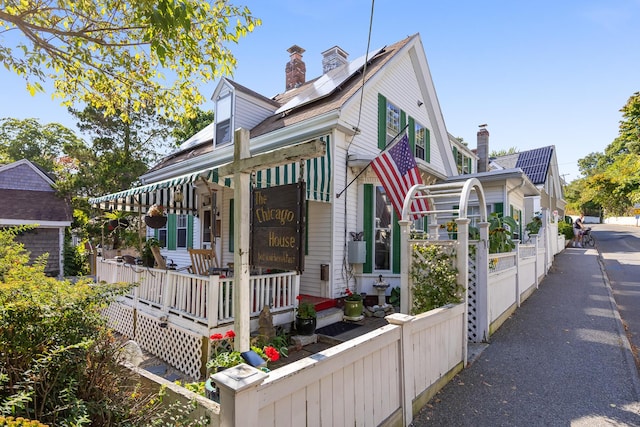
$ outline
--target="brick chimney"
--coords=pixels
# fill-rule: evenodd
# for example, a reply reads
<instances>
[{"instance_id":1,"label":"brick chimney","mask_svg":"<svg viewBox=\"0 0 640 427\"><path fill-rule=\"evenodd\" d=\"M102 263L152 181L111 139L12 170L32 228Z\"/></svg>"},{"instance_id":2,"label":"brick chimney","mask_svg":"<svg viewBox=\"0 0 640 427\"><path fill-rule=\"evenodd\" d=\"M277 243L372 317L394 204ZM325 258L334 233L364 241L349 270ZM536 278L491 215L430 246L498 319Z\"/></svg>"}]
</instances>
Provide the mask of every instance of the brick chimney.
<instances>
[{"instance_id":1,"label":"brick chimney","mask_svg":"<svg viewBox=\"0 0 640 427\"><path fill-rule=\"evenodd\" d=\"M339 67L343 65L348 63L348 53L339 47L335 46L323 52L322 53L323 57L322 62L323 70L323 74L325 74L331 70Z\"/></svg>"},{"instance_id":2,"label":"brick chimney","mask_svg":"<svg viewBox=\"0 0 640 427\"><path fill-rule=\"evenodd\" d=\"M487 172L489 168L489 132L486 128L487 124L479 125L480 129L477 133L477 145L478 165L477 169L478 173L483 172Z\"/></svg>"},{"instance_id":3,"label":"brick chimney","mask_svg":"<svg viewBox=\"0 0 640 427\"><path fill-rule=\"evenodd\" d=\"M286 65L285 69L286 79L286 91L300 86L305 83L306 75L306 66L302 59L302 55L305 51L304 49L296 45L294 45L287 50L290 54L290 60Z\"/></svg>"}]
</instances>

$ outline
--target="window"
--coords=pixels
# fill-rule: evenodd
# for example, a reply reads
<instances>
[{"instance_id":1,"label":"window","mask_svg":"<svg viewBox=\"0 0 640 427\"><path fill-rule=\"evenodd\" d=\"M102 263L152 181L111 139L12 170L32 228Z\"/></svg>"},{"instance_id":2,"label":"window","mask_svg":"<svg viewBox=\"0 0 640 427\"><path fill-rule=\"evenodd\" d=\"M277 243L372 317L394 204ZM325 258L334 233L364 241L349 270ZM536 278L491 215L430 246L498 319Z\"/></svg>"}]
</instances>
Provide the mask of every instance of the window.
<instances>
[{"instance_id":1,"label":"window","mask_svg":"<svg viewBox=\"0 0 640 427\"><path fill-rule=\"evenodd\" d=\"M426 155L425 157L426 149L426 128L416 122L415 129L415 157L426 161Z\"/></svg>"},{"instance_id":2,"label":"window","mask_svg":"<svg viewBox=\"0 0 640 427\"><path fill-rule=\"evenodd\" d=\"M177 241L177 248L187 248L187 230L188 228L187 215L178 215L176 223L177 225L176 233Z\"/></svg>"},{"instance_id":3,"label":"window","mask_svg":"<svg viewBox=\"0 0 640 427\"><path fill-rule=\"evenodd\" d=\"M167 247L167 240L168 242L167 235L167 225L166 225L157 230L157 237L160 243L160 247L164 248L165 250Z\"/></svg>"},{"instance_id":4,"label":"window","mask_svg":"<svg viewBox=\"0 0 640 427\"><path fill-rule=\"evenodd\" d=\"M231 122L232 100L231 93L230 92L219 97L216 102L215 119L216 123L215 130L215 145L223 145L231 142Z\"/></svg>"},{"instance_id":5,"label":"window","mask_svg":"<svg viewBox=\"0 0 640 427\"><path fill-rule=\"evenodd\" d=\"M401 117L401 112L399 108L387 101L386 120L386 143L388 144L394 138L398 135L401 129L400 125Z\"/></svg>"},{"instance_id":6,"label":"window","mask_svg":"<svg viewBox=\"0 0 640 427\"><path fill-rule=\"evenodd\" d=\"M374 270L391 270L392 248L392 207L390 199L387 196L382 186L376 186L375 201L374 205L375 213L375 220L374 231L375 235L374 262Z\"/></svg>"}]
</instances>

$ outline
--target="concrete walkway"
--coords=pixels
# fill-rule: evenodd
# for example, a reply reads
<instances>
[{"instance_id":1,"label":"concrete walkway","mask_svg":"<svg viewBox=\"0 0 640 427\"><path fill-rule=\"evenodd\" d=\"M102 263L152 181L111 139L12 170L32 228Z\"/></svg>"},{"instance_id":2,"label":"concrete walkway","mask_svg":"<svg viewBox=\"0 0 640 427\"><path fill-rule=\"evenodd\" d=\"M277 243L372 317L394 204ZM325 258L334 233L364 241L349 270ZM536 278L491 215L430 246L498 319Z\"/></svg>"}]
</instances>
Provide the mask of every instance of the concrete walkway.
<instances>
[{"instance_id":1,"label":"concrete walkway","mask_svg":"<svg viewBox=\"0 0 640 427\"><path fill-rule=\"evenodd\" d=\"M414 419L413 426L640 426L640 381L634 359L597 252L593 249L568 248L556 256L553 266L537 291L522 304L491 338L488 346L429 402Z\"/></svg>"}]
</instances>

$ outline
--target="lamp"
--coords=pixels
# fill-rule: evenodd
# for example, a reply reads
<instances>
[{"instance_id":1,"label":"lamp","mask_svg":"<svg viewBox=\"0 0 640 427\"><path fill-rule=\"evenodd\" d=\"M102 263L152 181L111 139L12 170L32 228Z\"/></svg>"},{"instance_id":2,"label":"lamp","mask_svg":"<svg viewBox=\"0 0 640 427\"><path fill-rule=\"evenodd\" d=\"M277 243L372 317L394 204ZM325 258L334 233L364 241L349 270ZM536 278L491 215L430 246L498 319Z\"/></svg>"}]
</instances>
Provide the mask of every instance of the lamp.
<instances>
[{"instance_id":1,"label":"lamp","mask_svg":"<svg viewBox=\"0 0 640 427\"><path fill-rule=\"evenodd\" d=\"M183 194L180 188L176 188L173 193L173 199L175 203L182 203L184 199L184 198Z\"/></svg>"},{"instance_id":2,"label":"lamp","mask_svg":"<svg viewBox=\"0 0 640 427\"><path fill-rule=\"evenodd\" d=\"M419 100L417 102L418 107L421 107L424 103L423 101Z\"/></svg>"}]
</instances>

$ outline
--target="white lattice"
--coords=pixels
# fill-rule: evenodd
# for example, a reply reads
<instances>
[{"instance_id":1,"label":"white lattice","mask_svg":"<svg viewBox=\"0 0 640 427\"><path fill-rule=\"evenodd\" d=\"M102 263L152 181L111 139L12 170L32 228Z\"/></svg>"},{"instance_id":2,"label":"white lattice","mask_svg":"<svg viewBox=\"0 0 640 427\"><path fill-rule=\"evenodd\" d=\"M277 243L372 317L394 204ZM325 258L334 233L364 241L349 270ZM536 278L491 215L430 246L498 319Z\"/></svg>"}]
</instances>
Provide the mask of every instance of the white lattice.
<instances>
[{"instance_id":1,"label":"white lattice","mask_svg":"<svg viewBox=\"0 0 640 427\"><path fill-rule=\"evenodd\" d=\"M196 379L200 378L202 358L202 337L198 335L170 324L163 327L158 319L138 312L137 321L136 340L141 347L165 361L178 370Z\"/></svg>"},{"instance_id":2,"label":"white lattice","mask_svg":"<svg viewBox=\"0 0 640 427\"><path fill-rule=\"evenodd\" d=\"M103 315L107 318L107 324L110 328L123 335L129 338L135 338L134 323L134 310L133 308L117 302L112 302L108 308L103 311Z\"/></svg>"},{"instance_id":3,"label":"white lattice","mask_svg":"<svg viewBox=\"0 0 640 427\"><path fill-rule=\"evenodd\" d=\"M468 267L468 315L467 327L468 339L472 342L478 342L477 323L477 315L478 311L477 306L477 262L476 264L478 245L476 244L471 244L469 252Z\"/></svg>"}]
</instances>

